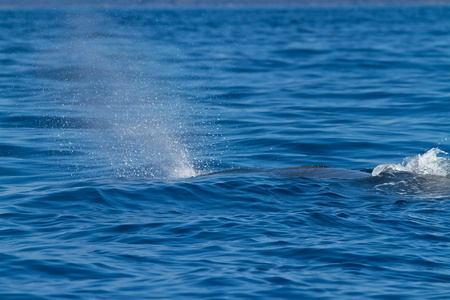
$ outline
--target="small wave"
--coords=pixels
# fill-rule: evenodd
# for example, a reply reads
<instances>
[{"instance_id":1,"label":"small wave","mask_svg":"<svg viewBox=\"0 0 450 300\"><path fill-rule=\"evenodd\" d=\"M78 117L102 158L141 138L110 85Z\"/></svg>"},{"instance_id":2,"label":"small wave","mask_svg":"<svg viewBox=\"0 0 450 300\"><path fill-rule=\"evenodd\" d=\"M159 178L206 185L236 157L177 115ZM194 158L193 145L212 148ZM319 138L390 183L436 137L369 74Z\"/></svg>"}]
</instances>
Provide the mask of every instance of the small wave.
<instances>
[{"instance_id":1,"label":"small wave","mask_svg":"<svg viewBox=\"0 0 450 300\"><path fill-rule=\"evenodd\" d=\"M407 172L419 175L449 176L450 172L450 159L443 157L437 156L440 154L449 154L443 151L438 148L432 148L423 154L419 154L413 157L406 157L401 164L386 164L378 165L372 172L372 176L377 176L384 173Z\"/></svg>"}]
</instances>

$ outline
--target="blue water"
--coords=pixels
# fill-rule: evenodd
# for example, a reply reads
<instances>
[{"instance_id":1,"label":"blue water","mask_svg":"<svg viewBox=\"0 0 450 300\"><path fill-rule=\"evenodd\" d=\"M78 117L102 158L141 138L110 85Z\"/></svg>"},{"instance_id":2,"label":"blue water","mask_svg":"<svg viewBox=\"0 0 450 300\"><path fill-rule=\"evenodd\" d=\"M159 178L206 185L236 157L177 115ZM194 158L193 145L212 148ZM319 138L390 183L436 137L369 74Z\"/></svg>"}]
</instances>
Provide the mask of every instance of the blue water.
<instances>
[{"instance_id":1,"label":"blue water","mask_svg":"<svg viewBox=\"0 0 450 300\"><path fill-rule=\"evenodd\" d=\"M444 151L449 151L450 101L450 7L403 7L278 8L264 9L79 9L1 10L0 15L0 299L444 299L450 298L450 157ZM342 169L344 176L318 177L313 168L306 176L293 167L319 165ZM345 175L350 169L368 175L361 179Z\"/></svg>"}]
</instances>

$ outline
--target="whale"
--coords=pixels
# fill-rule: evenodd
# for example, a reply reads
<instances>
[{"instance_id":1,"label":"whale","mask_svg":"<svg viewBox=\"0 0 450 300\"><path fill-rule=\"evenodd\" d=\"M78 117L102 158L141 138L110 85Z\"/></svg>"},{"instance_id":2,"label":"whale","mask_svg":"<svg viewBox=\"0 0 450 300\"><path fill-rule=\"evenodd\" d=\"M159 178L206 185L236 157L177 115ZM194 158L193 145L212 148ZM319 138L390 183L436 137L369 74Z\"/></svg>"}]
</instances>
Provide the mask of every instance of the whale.
<instances>
[{"instance_id":1,"label":"whale","mask_svg":"<svg viewBox=\"0 0 450 300\"><path fill-rule=\"evenodd\" d=\"M334 178L339 179L358 179L370 177L373 175L371 173L357 170L348 169L340 168L336 168L328 166L318 165L320 166L304 166L284 168L268 169L234 169L221 171L205 174L202 176L230 173L228 174L247 173L257 173L266 174L270 176L283 177L305 177L309 178L330 179Z\"/></svg>"}]
</instances>

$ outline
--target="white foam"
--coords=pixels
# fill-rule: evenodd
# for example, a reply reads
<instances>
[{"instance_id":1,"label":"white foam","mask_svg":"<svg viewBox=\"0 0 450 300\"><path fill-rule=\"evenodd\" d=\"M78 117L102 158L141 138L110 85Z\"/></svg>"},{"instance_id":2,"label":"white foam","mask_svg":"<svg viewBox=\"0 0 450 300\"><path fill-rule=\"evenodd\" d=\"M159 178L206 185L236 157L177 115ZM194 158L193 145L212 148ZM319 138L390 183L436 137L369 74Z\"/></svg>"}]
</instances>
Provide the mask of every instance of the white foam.
<instances>
[{"instance_id":1,"label":"white foam","mask_svg":"<svg viewBox=\"0 0 450 300\"><path fill-rule=\"evenodd\" d=\"M188 178L197 176L197 173L194 168L190 160L187 152L182 147L176 150L172 150L176 157L172 157L172 162L168 167L167 165L168 171L168 177L174 179Z\"/></svg>"},{"instance_id":2,"label":"white foam","mask_svg":"<svg viewBox=\"0 0 450 300\"><path fill-rule=\"evenodd\" d=\"M372 172L372 176L376 176L386 172L408 172L420 175L424 175L447 176L450 174L450 159L443 157L437 156L440 154L449 154L437 148L433 148L424 153L425 154L420 154L414 157L407 157L403 160L402 164L383 164L376 167Z\"/></svg>"}]
</instances>

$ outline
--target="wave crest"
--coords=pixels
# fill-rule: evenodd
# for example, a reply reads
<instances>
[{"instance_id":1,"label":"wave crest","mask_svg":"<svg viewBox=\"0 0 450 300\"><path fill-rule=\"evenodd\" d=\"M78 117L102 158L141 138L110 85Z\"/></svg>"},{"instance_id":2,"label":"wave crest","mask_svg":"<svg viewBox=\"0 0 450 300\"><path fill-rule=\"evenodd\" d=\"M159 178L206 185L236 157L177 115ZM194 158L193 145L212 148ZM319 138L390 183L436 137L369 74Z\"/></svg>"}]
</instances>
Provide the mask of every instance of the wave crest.
<instances>
[{"instance_id":1,"label":"wave crest","mask_svg":"<svg viewBox=\"0 0 450 300\"><path fill-rule=\"evenodd\" d=\"M390 172L408 172L421 175L449 176L450 172L450 159L443 157L437 156L440 154L449 154L443 151L438 148L432 148L423 154L419 154L413 157L406 157L401 164L383 164L376 167L372 172L372 176L377 176L383 173Z\"/></svg>"}]
</instances>

